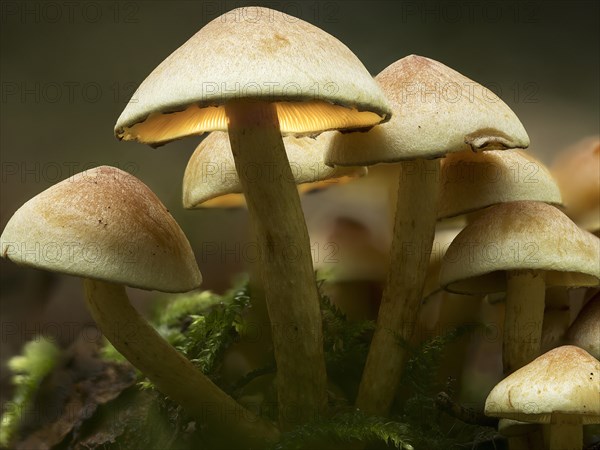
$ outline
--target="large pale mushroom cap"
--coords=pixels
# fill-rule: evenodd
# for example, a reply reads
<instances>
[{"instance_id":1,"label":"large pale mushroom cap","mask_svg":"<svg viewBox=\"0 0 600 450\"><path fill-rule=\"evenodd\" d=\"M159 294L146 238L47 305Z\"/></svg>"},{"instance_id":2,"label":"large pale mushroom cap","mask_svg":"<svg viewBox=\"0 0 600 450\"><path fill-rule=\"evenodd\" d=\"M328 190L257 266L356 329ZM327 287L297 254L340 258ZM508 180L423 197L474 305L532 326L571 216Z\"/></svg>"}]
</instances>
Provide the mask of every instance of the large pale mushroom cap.
<instances>
[{"instance_id":1,"label":"large pale mushroom cap","mask_svg":"<svg viewBox=\"0 0 600 450\"><path fill-rule=\"evenodd\" d=\"M340 165L368 165L380 162L395 162L420 158L435 158L450 153L466 150L498 150L529 147L529 138L522 124L510 108L491 91L441 63L431 59L415 55L410 55L395 62L381 72L376 78L391 103L393 114L390 121L365 133L342 134L334 142L326 158L327 164Z\"/></svg>"},{"instance_id":2,"label":"large pale mushroom cap","mask_svg":"<svg viewBox=\"0 0 600 450\"><path fill-rule=\"evenodd\" d=\"M10 219L0 239L1 256L20 264L61 273L165 292L184 292L198 287L202 281L192 249L182 230L153 192L137 178L114 167L102 166L82 172L51 187L25 203Z\"/></svg>"},{"instance_id":3,"label":"large pale mushroom cap","mask_svg":"<svg viewBox=\"0 0 600 450\"><path fill-rule=\"evenodd\" d=\"M211 21L162 62L141 84L117 121L114 133L121 139L160 145L172 140L209 131L224 131L228 128L223 106L228 100L257 99L276 103L281 130L285 133L307 134L336 129L349 129L371 127L388 118L390 113L382 91L356 56L341 42L324 31L306 22L278 11L259 7L246 7L233 10Z\"/></svg>"},{"instance_id":4,"label":"large pale mushroom cap","mask_svg":"<svg viewBox=\"0 0 600 450\"><path fill-rule=\"evenodd\" d=\"M511 202L497 205L485 210L456 237L446 252L440 274L440 283L448 290L459 293L479 294L504 291L506 287L505 270L544 270L546 286L594 286L600 282L600 239L578 227L564 214L555 207L539 202Z\"/></svg>"},{"instance_id":5,"label":"large pale mushroom cap","mask_svg":"<svg viewBox=\"0 0 600 450\"><path fill-rule=\"evenodd\" d=\"M546 423L553 423L553 413L570 416L573 422L584 424L600 423L600 362L583 350L574 346L562 346L545 353L530 363L514 372L495 386L486 399L485 415L505 418L527 422Z\"/></svg>"},{"instance_id":6,"label":"large pale mushroom cap","mask_svg":"<svg viewBox=\"0 0 600 450\"><path fill-rule=\"evenodd\" d=\"M556 178L561 190L568 215L583 228L593 232L600 230L600 136L594 136L582 140L560 153L551 167L552 174Z\"/></svg>"},{"instance_id":7,"label":"large pale mushroom cap","mask_svg":"<svg viewBox=\"0 0 600 450\"><path fill-rule=\"evenodd\" d=\"M203 206L231 207L244 205L242 189L236 169L227 132L213 132L202 141L191 156L185 171L183 181L183 203L185 208L195 208ZM302 185L301 191L315 190L330 186L339 181L365 175L367 171L364 167L345 167L333 168L324 164L323 159L324 148L331 142L332 132L320 134L317 138L288 136L283 139L288 159L296 184ZM250 176L269 175L261 172L270 168L254 166L248 169L253 172Z\"/></svg>"},{"instance_id":8,"label":"large pale mushroom cap","mask_svg":"<svg viewBox=\"0 0 600 450\"><path fill-rule=\"evenodd\" d=\"M549 171L541 162L524 152L518 151L492 151L477 153L466 151L451 154L442 160L441 169L440 197L438 203L438 218L445 218L465 214L485 208L495 204L522 200L537 201L557 205L561 204L560 190Z\"/></svg>"}]
</instances>

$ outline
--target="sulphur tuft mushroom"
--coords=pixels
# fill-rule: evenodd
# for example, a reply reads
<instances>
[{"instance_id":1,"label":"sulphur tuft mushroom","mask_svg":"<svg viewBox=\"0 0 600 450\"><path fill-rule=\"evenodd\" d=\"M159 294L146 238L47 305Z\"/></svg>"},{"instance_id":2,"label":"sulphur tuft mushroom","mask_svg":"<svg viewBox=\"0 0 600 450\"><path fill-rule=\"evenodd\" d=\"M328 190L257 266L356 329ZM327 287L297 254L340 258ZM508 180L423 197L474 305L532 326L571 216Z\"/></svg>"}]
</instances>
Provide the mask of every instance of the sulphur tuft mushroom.
<instances>
[{"instance_id":1,"label":"sulphur tuft mushroom","mask_svg":"<svg viewBox=\"0 0 600 450\"><path fill-rule=\"evenodd\" d=\"M242 187L237 173L227 133L217 131L209 134L198 146L188 161L183 178L183 206L188 209L211 207L221 208L238 207L245 205ZM283 138L288 160L300 194L312 192L359 177L366 175L367 169L363 167L330 167L323 163L323 153L333 136L330 132L321 134L315 138L289 136Z\"/></svg>"},{"instance_id":2,"label":"sulphur tuft mushroom","mask_svg":"<svg viewBox=\"0 0 600 450\"><path fill-rule=\"evenodd\" d=\"M505 151L490 151L478 153L464 151L450 154L442 160L438 218L444 219L477 211L496 204L522 200L543 202L557 206L563 204L559 187L549 171L542 162L521 150L509 150Z\"/></svg>"},{"instance_id":3,"label":"sulphur tuft mushroom","mask_svg":"<svg viewBox=\"0 0 600 450\"><path fill-rule=\"evenodd\" d=\"M357 406L369 414L384 415L388 413L398 386L406 353L397 338L410 341L413 330L405 325L415 323L418 315L426 271L434 237L440 177L440 158L450 153L466 150L472 151L499 150L528 147L529 139L523 126L511 109L489 90L441 63L425 57L411 55L396 61L375 77L392 104L393 115L390 121L363 133L346 133L337 136L327 154L326 164L360 166L382 163L398 163L401 167L399 179L394 231L390 257L390 268L379 312L377 327L370 349L357 400Z\"/></svg>"},{"instance_id":4,"label":"sulphur tuft mushroom","mask_svg":"<svg viewBox=\"0 0 600 450\"><path fill-rule=\"evenodd\" d=\"M532 423L540 423L545 425L544 438L546 448L553 450L581 450L583 446L583 438L582 429L583 425L600 423L600 362L584 350L574 346L562 346L547 352L510 375L495 386L487 397L485 405L485 415Z\"/></svg>"},{"instance_id":5,"label":"sulphur tuft mushroom","mask_svg":"<svg viewBox=\"0 0 600 450\"><path fill-rule=\"evenodd\" d=\"M600 293L596 293L589 301L581 311L567 332L567 341L572 344L584 349L596 358L600 360Z\"/></svg>"},{"instance_id":6,"label":"sulphur tuft mushroom","mask_svg":"<svg viewBox=\"0 0 600 450\"><path fill-rule=\"evenodd\" d=\"M132 140L157 146L173 140L210 131L227 131L236 168L245 197L260 256L259 262L272 329L277 372L279 422L286 428L315 419L327 409L326 376L319 297L313 270L309 238L296 186L283 143L282 134L308 135L330 130L367 129L389 119L391 113L382 91L356 56L340 41L317 27L281 12L259 7L235 9L214 19L170 55L142 82L116 123L115 134L121 140Z\"/></svg>"},{"instance_id":7,"label":"sulphur tuft mushroom","mask_svg":"<svg viewBox=\"0 0 600 450\"><path fill-rule=\"evenodd\" d=\"M159 335L131 305L126 294L125 286L165 292L185 292L198 287L202 280L193 252L182 230L153 192L137 178L114 167L102 166L75 175L51 187L25 203L9 220L0 238L1 256L19 264L83 278L87 305L99 328L116 349L155 384L157 388L194 416L200 418L214 430L259 444L276 440L278 433L276 429L239 405ZM236 413L230 415L214 414L206 407L211 404Z\"/></svg>"},{"instance_id":8,"label":"sulphur tuft mushroom","mask_svg":"<svg viewBox=\"0 0 600 450\"><path fill-rule=\"evenodd\" d=\"M551 169L552 174L556 179L560 187L563 196L567 214L581 227L596 234L600 233L600 136L592 136L581 140L559 153L553 162Z\"/></svg>"},{"instance_id":9,"label":"sulphur tuft mushroom","mask_svg":"<svg viewBox=\"0 0 600 450\"><path fill-rule=\"evenodd\" d=\"M451 292L471 294L506 292L506 306L503 341L503 363L505 373L510 373L537 357L540 350L546 287L554 286L577 287L598 285L600 281L600 239L576 226L567 216L556 208L545 203L520 201L500 204L487 209L461 231L450 246L445 256L440 273L440 283Z\"/></svg>"}]
</instances>

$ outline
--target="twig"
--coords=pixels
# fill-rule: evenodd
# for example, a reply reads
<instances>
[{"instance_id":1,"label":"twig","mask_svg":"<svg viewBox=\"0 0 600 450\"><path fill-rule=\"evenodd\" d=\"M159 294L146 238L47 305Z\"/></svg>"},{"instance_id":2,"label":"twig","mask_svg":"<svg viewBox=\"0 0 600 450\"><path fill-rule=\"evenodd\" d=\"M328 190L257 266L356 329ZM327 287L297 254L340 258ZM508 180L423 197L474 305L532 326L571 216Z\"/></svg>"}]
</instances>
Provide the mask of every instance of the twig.
<instances>
[{"instance_id":1,"label":"twig","mask_svg":"<svg viewBox=\"0 0 600 450\"><path fill-rule=\"evenodd\" d=\"M437 396L435 402L437 407L451 416L460 420L465 423L496 428L498 424L498 419L487 417L481 413L470 408L465 407L452 400L449 395L444 392L440 392Z\"/></svg>"}]
</instances>

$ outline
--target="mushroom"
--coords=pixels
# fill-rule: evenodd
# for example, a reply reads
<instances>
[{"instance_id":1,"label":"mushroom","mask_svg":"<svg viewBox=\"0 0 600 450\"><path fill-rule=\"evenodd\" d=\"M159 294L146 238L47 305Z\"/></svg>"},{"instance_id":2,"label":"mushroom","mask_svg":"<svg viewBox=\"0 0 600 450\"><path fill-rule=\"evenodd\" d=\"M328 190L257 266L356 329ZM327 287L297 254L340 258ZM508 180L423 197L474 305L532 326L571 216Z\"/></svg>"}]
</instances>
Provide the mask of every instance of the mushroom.
<instances>
[{"instance_id":1,"label":"mushroom","mask_svg":"<svg viewBox=\"0 0 600 450\"><path fill-rule=\"evenodd\" d=\"M185 208L190 209L205 207L238 207L245 204L242 187L237 174L228 136L225 132L211 132L200 144L189 159L183 178L183 204ZM343 182L366 175L367 169L363 167L344 167L332 168L323 163L323 150L331 140L333 133L323 133L315 138L287 136L283 138L288 160L300 194L316 191Z\"/></svg>"},{"instance_id":2,"label":"mushroom","mask_svg":"<svg viewBox=\"0 0 600 450\"><path fill-rule=\"evenodd\" d=\"M567 214L581 227L596 234L600 233L600 136L594 136L583 139L559 153L551 166L551 170L559 185L564 199Z\"/></svg>"},{"instance_id":3,"label":"mushroom","mask_svg":"<svg viewBox=\"0 0 600 450\"><path fill-rule=\"evenodd\" d=\"M510 375L495 386L487 397L485 408L485 415L510 419L526 422L545 424L544 437L546 448L553 450L579 450L583 447L582 436L582 425L600 423L600 362L584 350L574 346L563 346L549 351Z\"/></svg>"},{"instance_id":4,"label":"mushroom","mask_svg":"<svg viewBox=\"0 0 600 450\"><path fill-rule=\"evenodd\" d=\"M260 255L260 265L271 324L277 368L277 382L280 424L285 428L317 418L327 407L325 362L323 352L319 297L313 271L309 238L298 194L282 140L282 133L301 135L316 134L329 130L366 129L387 120L391 114L382 91L356 56L342 43L322 30L297 18L267 8L249 7L233 10L211 21L159 65L138 88L116 123L115 134L122 140L134 140L156 146L177 139L210 131L227 131L237 171L245 196Z\"/></svg>"},{"instance_id":5,"label":"mushroom","mask_svg":"<svg viewBox=\"0 0 600 450\"><path fill-rule=\"evenodd\" d=\"M443 219L475 212L496 204L522 200L543 202L557 206L563 203L558 185L544 164L530 155L520 150L508 151L491 151L476 153L469 150L450 154L442 160L440 190L438 206L438 218Z\"/></svg>"},{"instance_id":6,"label":"mushroom","mask_svg":"<svg viewBox=\"0 0 600 450\"><path fill-rule=\"evenodd\" d=\"M168 292L184 292L198 287L202 279L192 250L187 239L178 225L154 193L137 178L117 168L102 166L78 174L51 187L25 203L10 219L0 238L1 255L18 264L80 277L84 279L85 297L90 311L99 328L116 349L155 384L158 389L215 430L249 440L256 444L277 440L278 434L276 429L239 405L161 337L129 303L125 286ZM215 415L207 405L223 409Z\"/></svg>"},{"instance_id":7,"label":"mushroom","mask_svg":"<svg viewBox=\"0 0 600 450\"><path fill-rule=\"evenodd\" d=\"M447 154L464 150L481 151L528 147L529 139L525 130L516 116L505 103L487 89L439 62L419 56L411 55L401 59L383 70L376 78L393 105L393 117L389 122L363 133L345 133L334 140L326 158L326 164L360 166L381 163L399 163L401 171L397 188L398 192L389 272L378 316L377 328L371 345L356 404L361 409L370 414L383 415L388 413L398 386L406 352L398 343L398 337L410 342L412 330L402 324L416 323L421 300L425 275L434 236L440 176L440 158Z\"/></svg>"},{"instance_id":8,"label":"mushroom","mask_svg":"<svg viewBox=\"0 0 600 450\"><path fill-rule=\"evenodd\" d=\"M576 226L568 217L556 208L544 203L520 201L496 205L484 211L457 236L450 246L445 256L440 273L440 282L447 290L458 293L481 294L506 291L506 309L504 322L503 353L503 364L505 373L510 373L526 364L539 355L544 307L545 289L549 286L594 286L599 284L600 274L600 264L597 257L600 252L600 239Z\"/></svg>"},{"instance_id":9,"label":"mushroom","mask_svg":"<svg viewBox=\"0 0 600 450\"><path fill-rule=\"evenodd\" d=\"M597 293L586 305L580 312L578 316L569 329L567 333L567 341L572 344L584 349L597 359L600 359L600 293Z\"/></svg>"}]
</instances>

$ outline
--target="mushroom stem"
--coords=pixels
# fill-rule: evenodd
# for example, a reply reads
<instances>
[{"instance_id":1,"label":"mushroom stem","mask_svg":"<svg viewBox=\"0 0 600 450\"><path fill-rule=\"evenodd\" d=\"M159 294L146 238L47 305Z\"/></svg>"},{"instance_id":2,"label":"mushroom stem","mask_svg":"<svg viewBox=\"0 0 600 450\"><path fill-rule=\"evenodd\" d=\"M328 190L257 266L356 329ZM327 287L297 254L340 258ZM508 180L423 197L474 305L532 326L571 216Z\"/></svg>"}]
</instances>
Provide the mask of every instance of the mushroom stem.
<instances>
[{"instance_id":1,"label":"mushroom stem","mask_svg":"<svg viewBox=\"0 0 600 450\"><path fill-rule=\"evenodd\" d=\"M130 303L124 286L96 280L84 279L85 295L89 311L102 332L118 351L155 384L159 390L183 407L187 412L205 423L220 436L229 437L237 444L263 446L267 443L277 441L280 433L273 425L263 420L242 406L220 389L204 374L157 333L136 310Z\"/></svg>"},{"instance_id":2,"label":"mushroom stem","mask_svg":"<svg viewBox=\"0 0 600 450\"><path fill-rule=\"evenodd\" d=\"M581 450L583 447L583 426L579 423L561 423L557 424L552 424L543 426L544 434L544 440L545 448L549 450Z\"/></svg>"},{"instance_id":3,"label":"mushroom stem","mask_svg":"<svg viewBox=\"0 0 600 450\"><path fill-rule=\"evenodd\" d=\"M503 365L505 376L524 366L539 356L541 343L543 318L544 314L545 285L544 273L536 270L516 270L507 272L507 284L503 342Z\"/></svg>"},{"instance_id":4,"label":"mushroom stem","mask_svg":"<svg viewBox=\"0 0 600 450\"><path fill-rule=\"evenodd\" d=\"M422 298L422 293L435 231L440 165L439 159L410 161L401 163L394 230L387 281L379 311L376 330L371 345L359 389L356 406L368 414L384 416L388 413L397 390L407 353L406 348L399 341L410 342L415 328Z\"/></svg>"},{"instance_id":5,"label":"mushroom stem","mask_svg":"<svg viewBox=\"0 0 600 450\"><path fill-rule=\"evenodd\" d=\"M327 406L326 377L319 296L313 269L309 238L298 193L282 140L275 104L253 101L227 102L225 109L228 119L228 131L236 168L246 199L250 217L257 240L263 283L271 325L277 372L277 385L280 425L285 429L316 419Z\"/></svg>"}]
</instances>

